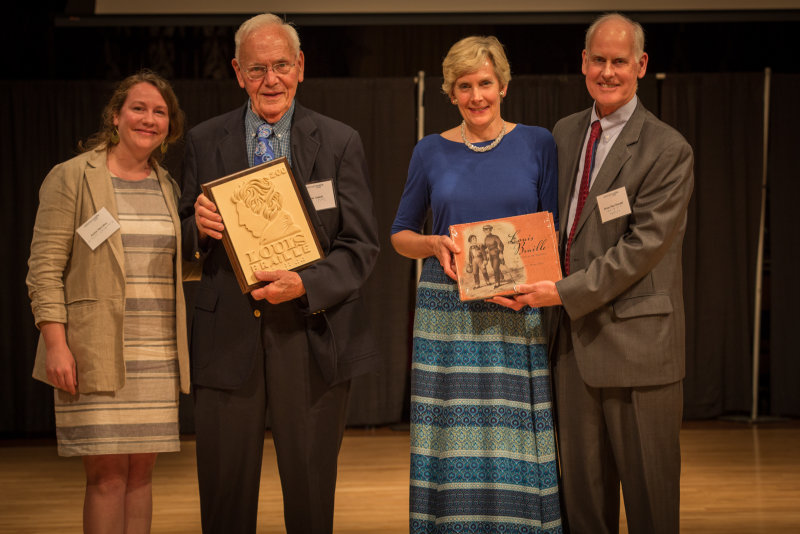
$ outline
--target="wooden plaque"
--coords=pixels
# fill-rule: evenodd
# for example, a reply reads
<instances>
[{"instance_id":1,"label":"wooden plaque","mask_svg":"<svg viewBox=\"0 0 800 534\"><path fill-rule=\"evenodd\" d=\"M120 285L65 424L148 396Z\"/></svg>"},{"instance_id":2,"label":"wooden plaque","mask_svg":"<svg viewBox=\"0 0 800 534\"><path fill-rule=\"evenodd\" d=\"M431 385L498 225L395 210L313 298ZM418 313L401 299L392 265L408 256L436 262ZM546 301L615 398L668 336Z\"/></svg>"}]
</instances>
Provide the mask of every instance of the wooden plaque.
<instances>
[{"instance_id":1,"label":"wooden plaque","mask_svg":"<svg viewBox=\"0 0 800 534\"><path fill-rule=\"evenodd\" d=\"M298 187L285 156L274 160L212 181L202 185L203 193L215 203L224 225L223 242L241 289L244 294L263 285L254 275L255 271L299 270L323 258L323 253Z\"/></svg>"},{"instance_id":2,"label":"wooden plaque","mask_svg":"<svg viewBox=\"0 0 800 534\"><path fill-rule=\"evenodd\" d=\"M454 257L461 301L485 299L498 295L514 295L514 285L544 280L558 281L562 278L556 234L552 215L550 211L450 226L451 237L462 251Z\"/></svg>"}]
</instances>

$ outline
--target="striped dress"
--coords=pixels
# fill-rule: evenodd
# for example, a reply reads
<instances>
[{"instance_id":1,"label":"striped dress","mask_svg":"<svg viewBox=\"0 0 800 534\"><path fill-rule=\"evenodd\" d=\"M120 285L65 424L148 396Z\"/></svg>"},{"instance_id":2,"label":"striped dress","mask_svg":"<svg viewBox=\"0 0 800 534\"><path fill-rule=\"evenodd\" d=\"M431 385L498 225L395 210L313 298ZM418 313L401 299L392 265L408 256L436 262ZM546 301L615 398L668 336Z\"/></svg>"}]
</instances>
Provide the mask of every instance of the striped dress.
<instances>
[{"instance_id":1,"label":"striped dress","mask_svg":"<svg viewBox=\"0 0 800 534\"><path fill-rule=\"evenodd\" d=\"M66 456L168 452L179 450L178 402L179 392L176 333L174 265L176 250L174 227L157 178L152 174L146 180L128 181L112 176L124 251L126 278L123 353L126 372L125 386L117 391L72 395L58 388L55 392L55 411L59 455Z\"/></svg>"},{"instance_id":2,"label":"striped dress","mask_svg":"<svg viewBox=\"0 0 800 534\"><path fill-rule=\"evenodd\" d=\"M538 309L526 308L519 312L482 301L465 303L459 301L456 283L446 276L435 257L425 261L418 289L414 329L412 376L410 533L562 533L546 345Z\"/></svg>"}]
</instances>

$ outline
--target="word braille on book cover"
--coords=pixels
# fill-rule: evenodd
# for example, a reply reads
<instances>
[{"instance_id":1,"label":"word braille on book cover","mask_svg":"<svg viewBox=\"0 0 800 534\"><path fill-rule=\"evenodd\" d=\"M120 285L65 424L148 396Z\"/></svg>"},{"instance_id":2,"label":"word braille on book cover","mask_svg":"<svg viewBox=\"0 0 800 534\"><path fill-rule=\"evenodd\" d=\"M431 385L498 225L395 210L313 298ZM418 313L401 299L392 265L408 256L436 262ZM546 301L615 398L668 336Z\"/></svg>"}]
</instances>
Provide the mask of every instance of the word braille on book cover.
<instances>
[{"instance_id":1,"label":"word braille on book cover","mask_svg":"<svg viewBox=\"0 0 800 534\"><path fill-rule=\"evenodd\" d=\"M460 247L461 253L455 255L456 272L458 277L459 294L462 301L486 299L496 296L513 295L515 285L545 280L559 281L562 277L556 234L552 215L549 211L455 225L450 226L451 239Z\"/></svg>"}]
</instances>

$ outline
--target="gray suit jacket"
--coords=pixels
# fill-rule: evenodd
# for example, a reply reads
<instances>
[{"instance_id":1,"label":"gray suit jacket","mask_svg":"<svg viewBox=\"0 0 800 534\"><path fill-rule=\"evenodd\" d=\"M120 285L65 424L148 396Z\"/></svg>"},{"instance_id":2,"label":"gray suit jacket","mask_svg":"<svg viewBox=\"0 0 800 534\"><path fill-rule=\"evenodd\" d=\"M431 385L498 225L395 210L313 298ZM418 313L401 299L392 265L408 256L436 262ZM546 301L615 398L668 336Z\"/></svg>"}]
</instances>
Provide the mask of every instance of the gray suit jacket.
<instances>
[{"instance_id":1,"label":"gray suit jacket","mask_svg":"<svg viewBox=\"0 0 800 534\"><path fill-rule=\"evenodd\" d=\"M570 320L572 344L583 380L592 387L627 387L666 384L682 379L685 371L685 331L682 289L682 242L686 226L687 208L693 188L693 156L691 148L680 134L648 112L640 102L609 152L592 186L580 217L571 248L571 274L556 284L563 303L562 321ZM559 120L553 131L558 148L559 166L559 206L563 215L567 213L584 140L591 116L591 108ZM624 187L631 209L629 215L602 223L597 203L597 196ZM569 231L565 228L561 235L563 251Z\"/></svg>"},{"instance_id":2,"label":"gray suit jacket","mask_svg":"<svg viewBox=\"0 0 800 534\"><path fill-rule=\"evenodd\" d=\"M274 334L289 337L306 336L307 355L315 360L328 384L338 382L372 369L377 355L360 292L375 263L379 249L376 220L374 216L365 157L359 134L347 125L314 112L296 104L291 129L292 170L326 258L299 272L307 293L300 299L277 305L282 313L296 315L305 328L303 332L281 331ZM262 357L261 335L262 311L270 304L241 293L222 242L211 239L208 251L199 247L193 206L203 183L248 168L244 129L244 111L243 107L203 122L187 134L183 184L180 211L183 227L183 255L189 261L202 261L202 275L195 296L190 341L193 382L198 385L224 389L235 389L245 382L253 369L255 358ZM306 183L332 180L336 204L334 208L316 211L307 193Z\"/></svg>"}]
</instances>

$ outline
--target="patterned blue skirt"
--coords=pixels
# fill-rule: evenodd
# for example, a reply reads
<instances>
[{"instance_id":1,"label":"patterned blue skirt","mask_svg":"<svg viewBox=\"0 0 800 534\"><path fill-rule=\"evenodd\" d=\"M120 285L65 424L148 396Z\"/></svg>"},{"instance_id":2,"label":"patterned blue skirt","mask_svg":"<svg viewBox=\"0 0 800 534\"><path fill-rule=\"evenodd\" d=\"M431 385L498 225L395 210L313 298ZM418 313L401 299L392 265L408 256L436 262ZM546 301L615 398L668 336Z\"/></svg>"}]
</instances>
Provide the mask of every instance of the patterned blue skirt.
<instances>
[{"instance_id":1,"label":"patterned blue skirt","mask_svg":"<svg viewBox=\"0 0 800 534\"><path fill-rule=\"evenodd\" d=\"M459 300L456 284L446 276L435 257L425 260L417 294L412 365L410 533L562 533L561 526L549 372L545 337L538 309L526 308L518 312L482 301L464 303Z\"/></svg>"}]
</instances>

